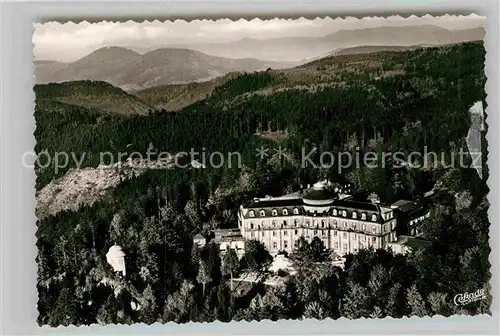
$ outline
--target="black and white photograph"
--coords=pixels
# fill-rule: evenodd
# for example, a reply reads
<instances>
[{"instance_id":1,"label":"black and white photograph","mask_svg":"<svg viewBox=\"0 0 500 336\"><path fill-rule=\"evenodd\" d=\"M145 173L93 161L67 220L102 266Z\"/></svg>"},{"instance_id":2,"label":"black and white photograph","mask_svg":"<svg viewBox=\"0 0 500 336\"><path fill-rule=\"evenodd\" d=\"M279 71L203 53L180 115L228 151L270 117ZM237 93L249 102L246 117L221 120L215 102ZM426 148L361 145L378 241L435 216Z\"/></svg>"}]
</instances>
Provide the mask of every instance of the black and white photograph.
<instances>
[{"instance_id":1,"label":"black and white photograph","mask_svg":"<svg viewBox=\"0 0 500 336\"><path fill-rule=\"evenodd\" d=\"M49 326L251 321L277 320L331 319L333 329L338 318L367 319L491 314L488 158L485 76L484 16L474 15L411 16L274 19L66 22L34 23L33 38L36 147L25 156L35 158L36 190L38 324Z\"/></svg>"}]
</instances>

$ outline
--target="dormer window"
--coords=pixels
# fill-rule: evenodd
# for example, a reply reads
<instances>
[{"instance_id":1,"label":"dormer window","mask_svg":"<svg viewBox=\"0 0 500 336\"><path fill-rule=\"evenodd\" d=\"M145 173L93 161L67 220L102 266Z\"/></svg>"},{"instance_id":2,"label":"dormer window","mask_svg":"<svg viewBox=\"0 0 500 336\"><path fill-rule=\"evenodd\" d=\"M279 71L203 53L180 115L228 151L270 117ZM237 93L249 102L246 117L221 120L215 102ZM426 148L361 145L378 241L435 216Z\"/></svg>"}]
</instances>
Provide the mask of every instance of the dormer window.
<instances>
[{"instance_id":1,"label":"dormer window","mask_svg":"<svg viewBox=\"0 0 500 336\"><path fill-rule=\"evenodd\" d=\"M282 215L288 215L288 213L287 209L283 209L282 213L284 214Z\"/></svg>"},{"instance_id":2,"label":"dormer window","mask_svg":"<svg viewBox=\"0 0 500 336\"><path fill-rule=\"evenodd\" d=\"M299 209L298 208L294 208L293 213L296 215L300 214L299 213Z\"/></svg>"},{"instance_id":3,"label":"dormer window","mask_svg":"<svg viewBox=\"0 0 500 336\"><path fill-rule=\"evenodd\" d=\"M377 217L374 213L372 216L372 221L375 221L373 222L377 221Z\"/></svg>"},{"instance_id":4,"label":"dormer window","mask_svg":"<svg viewBox=\"0 0 500 336\"><path fill-rule=\"evenodd\" d=\"M262 208L260 211L260 216L264 217L265 216L265 212Z\"/></svg>"},{"instance_id":5,"label":"dormer window","mask_svg":"<svg viewBox=\"0 0 500 336\"><path fill-rule=\"evenodd\" d=\"M272 213L273 216L277 216L277 211L278 210L274 209L273 208Z\"/></svg>"},{"instance_id":6,"label":"dormer window","mask_svg":"<svg viewBox=\"0 0 500 336\"><path fill-rule=\"evenodd\" d=\"M366 220L366 213L362 213L361 215L361 219L364 220Z\"/></svg>"},{"instance_id":7,"label":"dormer window","mask_svg":"<svg viewBox=\"0 0 500 336\"><path fill-rule=\"evenodd\" d=\"M342 216L345 217L347 216L347 213L344 209L342 212Z\"/></svg>"},{"instance_id":8,"label":"dormer window","mask_svg":"<svg viewBox=\"0 0 500 336\"><path fill-rule=\"evenodd\" d=\"M249 213L249 217L254 217L255 216L255 212L252 210L250 210Z\"/></svg>"},{"instance_id":9,"label":"dormer window","mask_svg":"<svg viewBox=\"0 0 500 336\"><path fill-rule=\"evenodd\" d=\"M355 219L357 218L357 213L355 212L352 213L352 218Z\"/></svg>"},{"instance_id":10,"label":"dormer window","mask_svg":"<svg viewBox=\"0 0 500 336\"><path fill-rule=\"evenodd\" d=\"M337 216L337 211L335 208L333 211L333 216Z\"/></svg>"}]
</instances>

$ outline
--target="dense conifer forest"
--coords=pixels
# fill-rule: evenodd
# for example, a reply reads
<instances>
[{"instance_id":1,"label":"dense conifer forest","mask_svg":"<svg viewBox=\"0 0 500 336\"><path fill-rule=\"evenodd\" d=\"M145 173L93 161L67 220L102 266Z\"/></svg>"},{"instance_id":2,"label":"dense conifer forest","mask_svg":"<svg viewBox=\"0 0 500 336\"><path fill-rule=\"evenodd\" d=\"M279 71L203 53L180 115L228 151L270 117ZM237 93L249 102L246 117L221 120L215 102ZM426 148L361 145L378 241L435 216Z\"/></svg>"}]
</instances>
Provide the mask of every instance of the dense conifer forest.
<instances>
[{"instance_id":1,"label":"dense conifer forest","mask_svg":"<svg viewBox=\"0 0 500 336\"><path fill-rule=\"evenodd\" d=\"M145 152L150 148L175 154L180 151L241 152L243 167L151 170L125 181L94 203L76 212L66 211L38 220L38 259L39 323L53 325L106 323L215 321L294 318L386 317L489 313L490 299L474 302L466 306L456 306L453 302L454 295L483 288L489 292L489 264L486 141L483 134L483 179L471 168L445 167L436 162L428 169L351 167L339 172L336 165L327 170L300 166L301 151L317 147L318 151L387 152L445 152L447 158L463 149L467 151L465 140L470 124L469 109L476 101L485 101L484 49L482 43L474 42L450 46L373 54L374 66L359 70L347 65L348 56L321 59L305 66L321 72L335 70L337 78L329 85L317 86L307 78L300 86L290 84L286 76L275 70L240 75L217 88L204 99L177 111L151 111L146 115L120 115L55 99L58 86L44 85L36 87L36 151L86 153L83 167L98 167L101 152ZM213 229L235 227L237 206L251 197L282 194L298 190L301 186L325 178L339 183L351 182L359 194L377 193L385 204L400 199L418 199L433 186L437 186L430 218L421 222L421 232L430 245L405 257L381 250L364 250L348 256L344 269L325 264L311 269L311 264L323 261L324 247L314 242L302 244L292 257L299 272L295 275L287 275L285 287L274 287L259 283L231 288L231 278L249 269L264 273L269 262L268 252L257 243L249 245L241 261L229 252L221 261L217 245L211 242L201 249L193 246L193 236L200 232L209 237ZM126 253L127 276L123 279L113 273L104 256L112 244L119 244ZM36 168L38 191L70 169L71 165L55 174L53 166ZM288 149L286 158L271 155L262 161L254 150L261 147ZM110 85L93 81L92 86Z\"/></svg>"}]
</instances>

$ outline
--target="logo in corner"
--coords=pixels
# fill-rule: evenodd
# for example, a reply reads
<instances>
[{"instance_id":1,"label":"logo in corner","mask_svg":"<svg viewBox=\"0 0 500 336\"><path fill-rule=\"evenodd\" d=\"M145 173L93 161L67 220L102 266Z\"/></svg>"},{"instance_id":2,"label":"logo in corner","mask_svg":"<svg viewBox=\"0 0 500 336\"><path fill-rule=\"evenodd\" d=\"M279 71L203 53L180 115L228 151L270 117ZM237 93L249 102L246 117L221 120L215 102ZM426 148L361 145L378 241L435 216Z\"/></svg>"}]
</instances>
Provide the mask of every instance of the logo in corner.
<instances>
[{"instance_id":1,"label":"logo in corner","mask_svg":"<svg viewBox=\"0 0 500 336\"><path fill-rule=\"evenodd\" d=\"M480 289L475 292L471 293L466 292L459 294L456 295L453 300L456 306L463 306L468 304L472 302L478 301L486 298L485 294L484 289Z\"/></svg>"}]
</instances>

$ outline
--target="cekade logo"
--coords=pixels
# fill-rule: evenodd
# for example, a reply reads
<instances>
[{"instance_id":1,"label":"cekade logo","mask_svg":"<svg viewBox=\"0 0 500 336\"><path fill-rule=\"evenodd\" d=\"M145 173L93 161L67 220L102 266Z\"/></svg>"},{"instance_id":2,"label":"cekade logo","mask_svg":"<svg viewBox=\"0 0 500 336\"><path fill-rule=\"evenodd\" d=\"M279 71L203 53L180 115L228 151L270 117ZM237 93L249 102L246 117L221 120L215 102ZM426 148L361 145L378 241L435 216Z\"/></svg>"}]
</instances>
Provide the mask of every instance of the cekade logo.
<instances>
[{"instance_id":1,"label":"cekade logo","mask_svg":"<svg viewBox=\"0 0 500 336\"><path fill-rule=\"evenodd\" d=\"M454 302L457 306L462 305L466 305L472 302L484 299L486 298L484 293L484 289L480 289L473 293L469 293L457 294L454 298Z\"/></svg>"}]
</instances>

